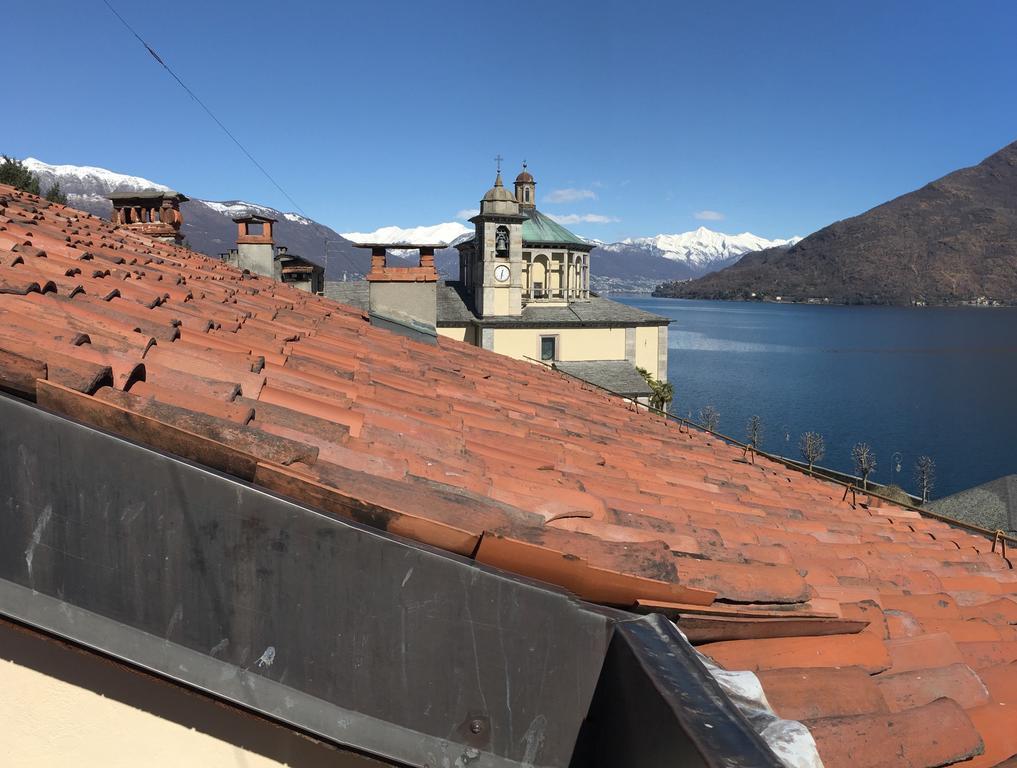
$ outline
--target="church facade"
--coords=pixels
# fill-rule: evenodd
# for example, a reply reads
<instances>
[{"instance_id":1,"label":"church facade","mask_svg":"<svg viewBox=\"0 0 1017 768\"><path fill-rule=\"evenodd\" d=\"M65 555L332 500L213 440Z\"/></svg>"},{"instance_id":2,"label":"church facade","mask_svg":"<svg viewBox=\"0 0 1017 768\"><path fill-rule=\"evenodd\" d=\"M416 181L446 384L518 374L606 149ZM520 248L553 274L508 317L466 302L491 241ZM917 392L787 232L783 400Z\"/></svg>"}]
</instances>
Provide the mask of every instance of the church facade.
<instances>
[{"instance_id":1,"label":"church facade","mask_svg":"<svg viewBox=\"0 0 1017 768\"><path fill-rule=\"evenodd\" d=\"M474 236L456 245L459 255L459 279L439 286L437 333L517 358L529 359L549 364L623 394L644 396L648 391L635 368L641 367L663 382L667 377L667 332L669 320L599 296L590 291L590 253L594 246L536 208L536 181L525 165L509 192L498 173L494 186L481 198L479 214L470 219L475 228Z\"/></svg>"},{"instance_id":2,"label":"church facade","mask_svg":"<svg viewBox=\"0 0 1017 768\"><path fill-rule=\"evenodd\" d=\"M431 338L441 336L476 345L495 352L548 365L630 398L647 398L652 392L637 368L643 368L658 380L667 381L668 319L599 296L590 290L590 253L594 246L536 208L536 181L525 166L516 179L514 192L505 188L499 170L494 185L481 199L479 213L472 218L474 236L458 243L458 279L441 281L435 271L433 258L423 255L442 249L445 244L387 244L388 249L421 248L421 267L400 267L385 258L386 244L361 244L371 248L378 263L366 281L326 283L325 292L330 298L365 309L374 320L419 336L423 325L429 325ZM422 279L417 273L426 268L430 277L424 282L434 297L433 312L409 312L408 307L422 307L420 295L404 301L381 300L387 282L392 282L396 290Z\"/></svg>"}]
</instances>

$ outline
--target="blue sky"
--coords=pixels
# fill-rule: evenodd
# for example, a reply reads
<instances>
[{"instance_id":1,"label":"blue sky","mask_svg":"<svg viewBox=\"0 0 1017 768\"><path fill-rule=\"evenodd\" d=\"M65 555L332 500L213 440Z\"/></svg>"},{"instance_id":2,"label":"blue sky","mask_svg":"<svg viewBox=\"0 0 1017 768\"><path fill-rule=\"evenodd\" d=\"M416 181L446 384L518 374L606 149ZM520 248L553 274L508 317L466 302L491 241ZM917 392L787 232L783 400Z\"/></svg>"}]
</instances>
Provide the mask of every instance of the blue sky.
<instances>
[{"instance_id":1,"label":"blue sky","mask_svg":"<svg viewBox=\"0 0 1017 768\"><path fill-rule=\"evenodd\" d=\"M343 231L438 223L472 207L492 182L495 154L504 155L510 180L525 157L538 182L538 202L547 213L578 218L573 230L607 240L699 227L776 237L809 232L894 197L958 167L972 164L1017 138L1017 4L1010 2L539 2L175 2L168 13L150 5L109 0L230 128L308 215ZM291 211L293 207L139 45L99 0L42 0L4 8L5 25L14 30L0 52L7 110L0 124L0 152L49 162L96 165L153 179L205 199L244 199Z\"/></svg>"}]
</instances>

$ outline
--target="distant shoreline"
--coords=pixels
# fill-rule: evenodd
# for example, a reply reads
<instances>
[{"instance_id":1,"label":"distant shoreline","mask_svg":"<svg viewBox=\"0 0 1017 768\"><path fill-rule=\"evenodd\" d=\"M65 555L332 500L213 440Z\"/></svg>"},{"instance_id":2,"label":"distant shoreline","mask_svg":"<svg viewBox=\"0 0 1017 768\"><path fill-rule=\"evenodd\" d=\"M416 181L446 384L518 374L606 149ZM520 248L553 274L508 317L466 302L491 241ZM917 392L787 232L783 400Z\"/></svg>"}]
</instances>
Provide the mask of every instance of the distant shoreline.
<instances>
[{"instance_id":1,"label":"distant shoreline","mask_svg":"<svg viewBox=\"0 0 1017 768\"><path fill-rule=\"evenodd\" d=\"M720 301L749 304L799 305L812 306L859 306L889 307L923 309L933 308L1014 309L1017 303L987 302L972 301L904 303L863 299L855 301L841 301L829 299L800 299L740 298L709 296L689 296L671 295L654 292L649 295L653 298L697 301Z\"/></svg>"}]
</instances>

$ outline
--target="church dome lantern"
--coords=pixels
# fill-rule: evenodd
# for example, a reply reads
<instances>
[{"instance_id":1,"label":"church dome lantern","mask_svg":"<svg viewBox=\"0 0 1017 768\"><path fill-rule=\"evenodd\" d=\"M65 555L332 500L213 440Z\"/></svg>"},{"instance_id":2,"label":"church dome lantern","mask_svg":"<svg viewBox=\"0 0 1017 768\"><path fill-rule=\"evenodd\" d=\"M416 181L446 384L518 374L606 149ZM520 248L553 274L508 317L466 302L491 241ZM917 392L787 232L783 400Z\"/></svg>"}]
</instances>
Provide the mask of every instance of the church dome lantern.
<instances>
[{"instance_id":1,"label":"church dome lantern","mask_svg":"<svg viewBox=\"0 0 1017 768\"><path fill-rule=\"evenodd\" d=\"M524 160L522 170L515 179L515 198L521 208L529 208L531 209L535 207L535 181L532 175L527 169L527 164Z\"/></svg>"}]
</instances>

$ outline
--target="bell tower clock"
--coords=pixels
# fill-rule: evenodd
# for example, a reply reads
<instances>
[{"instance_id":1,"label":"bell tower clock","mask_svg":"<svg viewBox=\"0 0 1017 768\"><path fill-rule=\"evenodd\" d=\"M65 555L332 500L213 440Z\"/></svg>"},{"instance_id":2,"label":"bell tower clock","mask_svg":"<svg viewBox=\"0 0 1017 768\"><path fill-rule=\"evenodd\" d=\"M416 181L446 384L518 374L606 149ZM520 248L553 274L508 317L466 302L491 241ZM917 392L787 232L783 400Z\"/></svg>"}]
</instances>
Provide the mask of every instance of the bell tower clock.
<instances>
[{"instance_id":1,"label":"bell tower clock","mask_svg":"<svg viewBox=\"0 0 1017 768\"><path fill-rule=\"evenodd\" d=\"M482 197L479 214L469 220L475 225L472 277L472 288L477 314L482 317L519 316L522 311L522 224L527 218L520 210L516 197L503 186L500 170L501 156L495 158L498 165L495 185Z\"/></svg>"}]
</instances>

